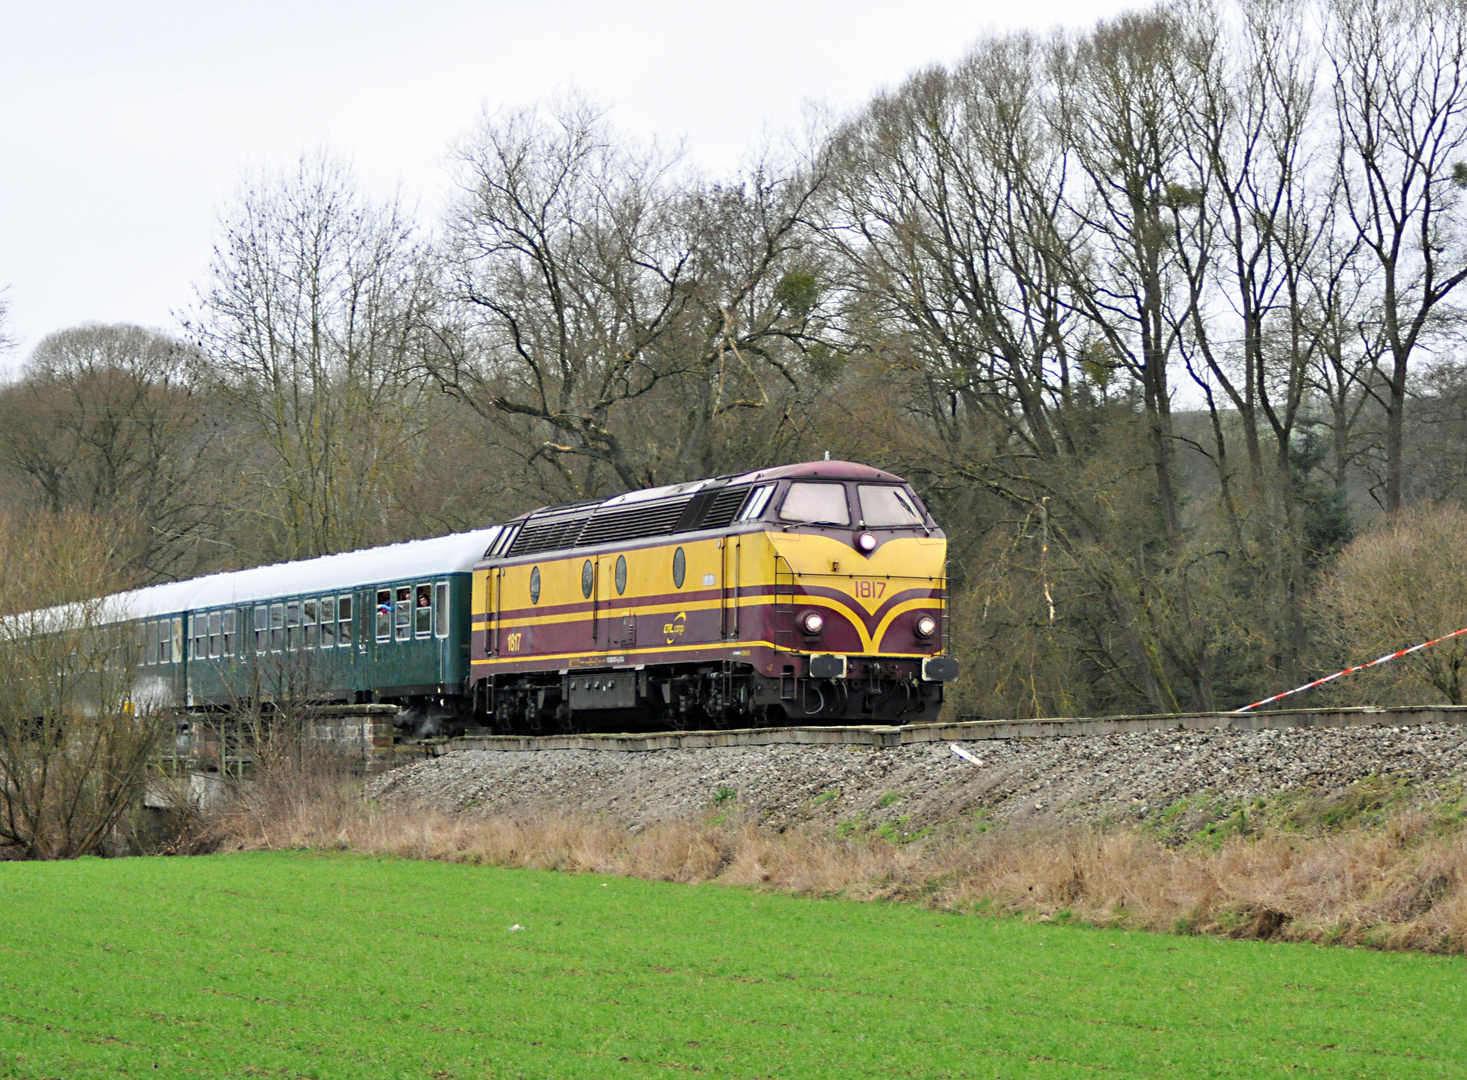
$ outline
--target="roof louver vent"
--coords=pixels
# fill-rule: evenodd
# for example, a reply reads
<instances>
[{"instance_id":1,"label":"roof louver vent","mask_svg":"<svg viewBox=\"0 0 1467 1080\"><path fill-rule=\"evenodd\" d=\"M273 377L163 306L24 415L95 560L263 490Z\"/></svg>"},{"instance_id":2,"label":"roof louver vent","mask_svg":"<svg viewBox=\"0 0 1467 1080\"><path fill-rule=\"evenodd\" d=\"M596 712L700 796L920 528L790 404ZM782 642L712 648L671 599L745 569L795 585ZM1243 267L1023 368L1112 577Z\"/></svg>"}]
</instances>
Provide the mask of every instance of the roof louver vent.
<instances>
[{"instance_id":1,"label":"roof louver vent","mask_svg":"<svg viewBox=\"0 0 1467 1080\"><path fill-rule=\"evenodd\" d=\"M747 486L606 508L599 513L584 507L573 513L547 514L543 517L530 516L501 556L508 557L539 554L543 552L618 543L697 529L705 530L726 528L734 522L750 490ZM685 520L698 515L699 521Z\"/></svg>"},{"instance_id":2,"label":"roof louver vent","mask_svg":"<svg viewBox=\"0 0 1467 1080\"><path fill-rule=\"evenodd\" d=\"M745 487L723 489L717 493L706 510L699 525L699 529L712 529L725 528L733 523L750 489Z\"/></svg>"},{"instance_id":3,"label":"roof louver vent","mask_svg":"<svg viewBox=\"0 0 1467 1080\"><path fill-rule=\"evenodd\" d=\"M537 553L576 546L578 536L589 515L583 514L540 519L532 518L526 522L507 553L512 556Z\"/></svg>"},{"instance_id":4,"label":"roof louver vent","mask_svg":"<svg viewBox=\"0 0 1467 1080\"><path fill-rule=\"evenodd\" d=\"M690 496L682 498L600 512L588 522L578 541L578 546L589 546L668 534L674 531L684 509L691 500Z\"/></svg>"}]
</instances>

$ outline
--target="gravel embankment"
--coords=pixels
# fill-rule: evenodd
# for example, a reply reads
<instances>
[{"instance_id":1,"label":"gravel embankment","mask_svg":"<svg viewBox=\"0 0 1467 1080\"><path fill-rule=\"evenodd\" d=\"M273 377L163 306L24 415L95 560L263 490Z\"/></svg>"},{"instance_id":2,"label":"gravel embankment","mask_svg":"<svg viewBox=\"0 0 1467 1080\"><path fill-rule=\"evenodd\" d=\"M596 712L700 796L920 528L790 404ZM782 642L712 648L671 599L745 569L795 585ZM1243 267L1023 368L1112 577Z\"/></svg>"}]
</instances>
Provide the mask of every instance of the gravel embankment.
<instances>
[{"instance_id":1,"label":"gravel embankment","mask_svg":"<svg viewBox=\"0 0 1467 1080\"><path fill-rule=\"evenodd\" d=\"M963 745L984 763L979 768L953 754L945 742L884 749L848 746L766 746L635 752L564 750L525 752L457 751L385 774L369 783L368 795L383 801L426 805L453 812L496 812L537 805L611 816L637 827L676 817L708 813L714 806L746 808L774 827L803 822L828 825L851 821L874 827L890 821L915 830L982 810L992 819L1015 820L1042 816L1070 821L1145 819L1190 796L1233 802L1304 788L1329 792L1375 774L1435 785L1467 774L1467 725L1240 732L1162 733L972 742Z\"/></svg>"}]
</instances>

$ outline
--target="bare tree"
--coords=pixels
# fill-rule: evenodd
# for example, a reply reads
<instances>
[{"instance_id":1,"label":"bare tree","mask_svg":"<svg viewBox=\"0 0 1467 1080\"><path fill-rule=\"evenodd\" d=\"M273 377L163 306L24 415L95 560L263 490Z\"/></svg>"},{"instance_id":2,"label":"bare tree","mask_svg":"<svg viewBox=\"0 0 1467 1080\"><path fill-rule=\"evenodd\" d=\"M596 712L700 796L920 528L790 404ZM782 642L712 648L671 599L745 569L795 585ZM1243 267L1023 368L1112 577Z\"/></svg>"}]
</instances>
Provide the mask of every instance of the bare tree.
<instances>
[{"instance_id":1,"label":"bare tree","mask_svg":"<svg viewBox=\"0 0 1467 1080\"><path fill-rule=\"evenodd\" d=\"M191 568L192 543L209 527L213 505L204 458L210 442L204 404L187 377L192 357L180 341L130 325L92 325L59 332L44 339L28 360L17 383L0 392L0 458L27 478L37 501L53 514L79 512L108 519L131 534L123 559L126 571L143 582L167 579Z\"/></svg>"},{"instance_id":2,"label":"bare tree","mask_svg":"<svg viewBox=\"0 0 1467 1080\"><path fill-rule=\"evenodd\" d=\"M465 303L467 326L460 337L448 338L435 373L445 388L486 415L492 412L525 419L536 442L531 457L551 463L573 492L595 492L597 463L611 469L619 486L638 487L646 482L612 420L619 407L650 392L667 371L657 350L688 307L689 250L676 242L666 187L673 160L652 150L639 154L616 142L601 113L584 102L570 102L548 112L533 110L485 118L458 150L461 194L449 221L449 265L453 292Z\"/></svg>"},{"instance_id":3,"label":"bare tree","mask_svg":"<svg viewBox=\"0 0 1467 1080\"><path fill-rule=\"evenodd\" d=\"M1343 553L1321 593L1319 615L1329 632L1328 665L1340 667L1360 662L1458 630L1467 623L1467 564L1459 538L1467 527L1467 511L1450 507L1406 509L1351 544ZM1440 699L1455 705L1467 704L1467 645L1459 638L1356 677L1357 681L1334 690L1352 700L1388 704L1418 704Z\"/></svg>"},{"instance_id":4,"label":"bare tree","mask_svg":"<svg viewBox=\"0 0 1467 1080\"><path fill-rule=\"evenodd\" d=\"M13 348L17 345L17 341L11 333L8 326L9 318L9 299L4 295L9 287L0 289L0 354Z\"/></svg>"},{"instance_id":5,"label":"bare tree","mask_svg":"<svg viewBox=\"0 0 1467 1080\"><path fill-rule=\"evenodd\" d=\"M1403 482L1402 431L1411 361L1430 347L1456 315L1448 303L1467 276L1467 208L1462 194L1467 182L1467 12L1454 0L1333 0L1326 43L1334 75L1334 110L1345 205L1355 237L1373 261L1372 285L1386 415L1384 507L1389 513L1401 509Z\"/></svg>"},{"instance_id":6,"label":"bare tree","mask_svg":"<svg viewBox=\"0 0 1467 1080\"><path fill-rule=\"evenodd\" d=\"M54 518L42 515L25 521L7 520L0 532L0 590L6 601L0 621L0 757L0 842L31 858L65 858L89 854L108 842L125 814L136 806L148 781L149 767L169 726L169 718L133 698L134 672L139 659L133 626L102 597L115 585L109 539L96 522L81 516Z\"/></svg>"},{"instance_id":7,"label":"bare tree","mask_svg":"<svg viewBox=\"0 0 1467 1080\"><path fill-rule=\"evenodd\" d=\"M768 380L795 387L801 352L821 337L820 287L801 219L822 174L818 168L786 177L760 166L739 183L709 184L679 174L677 157L632 145L614 133L603 114L582 101L485 118L458 149L461 194L449 220L448 274L460 317L443 334L433 373L443 387L486 417L496 417L528 443L527 461L549 463L572 497L596 493L602 486L636 487L703 474L713 468L722 424L736 411L764 409L772 403Z\"/></svg>"},{"instance_id":8,"label":"bare tree","mask_svg":"<svg viewBox=\"0 0 1467 1080\"><path fill-rule=\"evenodd\" d=\"M325 156L301 161L294 173L248 182L222 217L223 238L186 326L192 341L209 360L213 386L244 427L237 461L250 475L251 510L264 522L273 556L301 557L348 549L395 535L392 522L385 518L392 486L407 471L424 428L414 380L425 349L422 332L435 295L428 262L413 225L394 201L375 205L361 196L347 167Z\"/></svg>"}]
</instances>

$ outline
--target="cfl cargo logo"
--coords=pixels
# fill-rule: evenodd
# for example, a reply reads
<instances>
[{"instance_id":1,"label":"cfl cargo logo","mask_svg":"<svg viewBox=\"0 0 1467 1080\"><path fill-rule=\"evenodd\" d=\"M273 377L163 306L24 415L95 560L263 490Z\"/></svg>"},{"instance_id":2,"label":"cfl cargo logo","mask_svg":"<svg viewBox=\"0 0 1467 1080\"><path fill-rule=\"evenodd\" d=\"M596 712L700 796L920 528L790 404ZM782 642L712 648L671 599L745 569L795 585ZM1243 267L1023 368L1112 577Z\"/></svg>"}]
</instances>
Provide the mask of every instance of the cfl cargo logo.
<instances>
[{"instance_id":1,"label":"cfl cargo logo","mask_svg":"<svg viewBox=\"0 0 1467 1080\"><path fill-rule=\"evenodd\" d=\"M672 621L664 624L663 630L666 644L672 644L676 638L684 633L686 625L686 612L679 612Z\"/></svg>"}]
</instances>

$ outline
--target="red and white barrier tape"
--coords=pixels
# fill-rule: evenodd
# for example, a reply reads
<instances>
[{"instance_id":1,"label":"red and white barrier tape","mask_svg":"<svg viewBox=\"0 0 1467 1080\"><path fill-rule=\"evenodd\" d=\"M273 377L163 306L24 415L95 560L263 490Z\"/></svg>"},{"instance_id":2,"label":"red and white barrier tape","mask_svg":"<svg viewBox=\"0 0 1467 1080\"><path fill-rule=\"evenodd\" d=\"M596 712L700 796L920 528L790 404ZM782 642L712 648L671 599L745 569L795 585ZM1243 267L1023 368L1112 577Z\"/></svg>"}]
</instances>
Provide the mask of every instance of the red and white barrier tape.
<instances>
[{"instance_id":1,"label":"red and white barrier tape","mask_svg":"<svg viewBox=\"0 0 1467 1080\"><path fill-rule=\"evenodd\" d=\"M1311 689L1343 676L1370 668L1413 653L1452 638L1467 634L1467 627L1451 633L1393 653L1382 656L1370 662L1350 667L1283 693L1262 700L1235 710L1238 713L1245 712Z\"/></svg>"}]
</instances>

